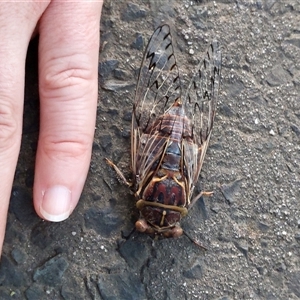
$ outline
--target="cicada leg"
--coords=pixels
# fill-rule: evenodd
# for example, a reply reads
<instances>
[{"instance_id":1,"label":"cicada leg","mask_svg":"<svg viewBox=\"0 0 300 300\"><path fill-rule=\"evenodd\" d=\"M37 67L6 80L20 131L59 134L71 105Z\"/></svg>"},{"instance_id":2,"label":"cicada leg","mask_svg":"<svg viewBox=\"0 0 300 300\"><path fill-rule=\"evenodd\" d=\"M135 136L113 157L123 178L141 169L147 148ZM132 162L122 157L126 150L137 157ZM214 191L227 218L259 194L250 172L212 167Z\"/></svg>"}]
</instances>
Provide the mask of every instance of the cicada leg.
<instances>
[{"instance_id":1,"label":"cicada leg","mask_svg":"<svg viewBox=\"0 0 300 300\"><path fill-rule=\"evenodd\" d=\"M192 199L190 203L188 208L190 209L196 202L199 199L203 196L207 197L211 197L212 196L214 192L201 191L201 192Z\"/></svg>"},{"instance_id":2,"label":"cicada leg","mask_svg":"<svg viewBox=\"0 0 300 300\"><path fill-rule=\"evenodd\" d=\"M105 159L109 166L111 166L115 171L119 177L123 182L125 184L130 187L132 186L132 183L128 181L127 180L119 168L110 160L106 158Z\"/></svg>"},{"instance_id":3,"label":"cicada leg","mask_svg":"<svg viewBox=\"0 0 300 300\"><path fill-rule=\"evenodd\" d=\"M192 242L200 248L201 248L205 250L207 250L207 247L203 245L199 242L195 240L188 234L186 233L188 232L183 231L183 234L187 236L190 240Z\"/></svg>"}]
</instances>

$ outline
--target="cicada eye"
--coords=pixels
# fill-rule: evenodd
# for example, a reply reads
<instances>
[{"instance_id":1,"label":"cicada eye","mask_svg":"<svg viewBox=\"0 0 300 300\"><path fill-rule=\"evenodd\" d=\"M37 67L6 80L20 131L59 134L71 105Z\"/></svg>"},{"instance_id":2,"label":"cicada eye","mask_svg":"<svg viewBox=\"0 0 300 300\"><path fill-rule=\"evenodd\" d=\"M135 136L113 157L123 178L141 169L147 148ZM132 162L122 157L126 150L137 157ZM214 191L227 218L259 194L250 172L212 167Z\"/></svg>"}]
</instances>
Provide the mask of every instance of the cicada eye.
<instances>
[{"instance_id":1,"label":"cicada eye","mask_svg":"<svg viewBox=\"0 0 300 300\"><path fill-rule=\"evenodd\" d=\"M169 237L175 238L179 237L183 234L183 230L180 226L176 226L171 229L167 231L166 231L163 233L164 237L171 238Z\"/></svg>"},{"instance_id":2,"label":"cicada eye","mask_svg":"<svg viewBox=\"0 0 300 300\"><path fill-rule=\"evenodd\" d=\"M177 226L175 226L172 230L173 237L175 238L181 236L183 233L183 229L181 227Z\"/></svg>"},{"instance_id":3,"label":"cicada eye","mask_svg":"<svg viewBox=\"0 0 300 300\"><path fill-rule=\"evenodd\" d=\"M141 219L139 220L135 223L135 228L136 226L137 231L142 232L146 232L146 230L147 230L149 226L145 220Z\"/></svg>"}]
</instances>

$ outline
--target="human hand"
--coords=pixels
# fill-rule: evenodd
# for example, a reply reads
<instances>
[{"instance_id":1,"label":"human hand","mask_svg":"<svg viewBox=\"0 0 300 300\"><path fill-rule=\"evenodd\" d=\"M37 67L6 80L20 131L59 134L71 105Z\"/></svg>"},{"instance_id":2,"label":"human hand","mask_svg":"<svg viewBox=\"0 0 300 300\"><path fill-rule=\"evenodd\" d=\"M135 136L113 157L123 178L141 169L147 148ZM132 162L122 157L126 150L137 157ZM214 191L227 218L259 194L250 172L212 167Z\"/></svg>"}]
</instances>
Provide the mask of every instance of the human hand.
<instances>
[{"instance_id":1,"label":"human hand","mask_svg":"<svg viewBox=\"0 0 300 300\"><path fill-rule=\"evenodd\" d=\"M28 44L35 29L39 32L39 82L40 104L40 130L36 160L33 198L36 212L43 219L56 222L64 220L69 217L79 200L86 178L89 166L95 125L98 88L97 74L98 68L99 36L99 29L102 1L92 2L79 1L75 2L53 0L46 2L30 1L21 3L7 2L0 4L0 159L0 255L2 249L8 208L14 174L20 148L24 94L25 61Z\"/></svg>"}]
</instances>

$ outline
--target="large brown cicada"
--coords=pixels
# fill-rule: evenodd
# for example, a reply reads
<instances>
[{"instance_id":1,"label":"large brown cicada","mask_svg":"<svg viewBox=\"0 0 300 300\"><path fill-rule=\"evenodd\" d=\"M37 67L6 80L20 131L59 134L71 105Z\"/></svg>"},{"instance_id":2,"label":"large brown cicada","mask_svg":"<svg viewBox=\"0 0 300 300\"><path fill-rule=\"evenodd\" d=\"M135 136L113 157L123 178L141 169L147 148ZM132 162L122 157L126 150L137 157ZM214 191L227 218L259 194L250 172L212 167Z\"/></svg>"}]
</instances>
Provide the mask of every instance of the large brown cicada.
<instances>
[{"instance_id":1,"label":"large brown cicada","mask_svg":"<svg viewBox=\"0 0 300 300\"><path fill-rule=\"evenodd\" d=\"M201 196L213 194L208 192L202 192L194 197L192 195L200 173L212 130L216 109L216 104L220 83L221 61L221 53L217 43L211 44L204 58L189 84L186 95L182 94L178 68L174 54L169 25L162 25L156 29L149 41L143 58L140 70L133 107L131 135L131 165L133 174L132 183L127 182L122 173L111 161L107 160L125 182L132 187L137 200L136 205L140 212L140 217L135 226L138 231L166 237L179 237L183 232L180 223L181 218L187 215L188 211Z\"/></svg>"}]
</instances>

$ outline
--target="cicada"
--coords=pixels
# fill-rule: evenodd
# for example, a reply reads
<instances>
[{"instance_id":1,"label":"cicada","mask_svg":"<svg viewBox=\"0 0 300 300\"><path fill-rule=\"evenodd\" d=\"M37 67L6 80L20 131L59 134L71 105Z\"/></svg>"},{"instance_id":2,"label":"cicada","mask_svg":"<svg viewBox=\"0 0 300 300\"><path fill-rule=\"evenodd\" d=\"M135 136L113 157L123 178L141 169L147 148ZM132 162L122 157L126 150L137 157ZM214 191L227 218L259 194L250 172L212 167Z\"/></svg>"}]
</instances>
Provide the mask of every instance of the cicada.
<instances>
[{"instance_id":1,"label":"cicada","mask_svg":"<svg viewBox=\"0 0 300 300\"><path fill-rule=\"evenodd\" d=\"M137 200L136 205L141 214L135 226L138 231L165 237L179 237L183 232L180 223L182 217L186 216L189 210L202 195L211 195L212 192L202 192L193 197L193 192L199 176L210 138L216 112L217 99L220 85L221 67L221 52L217 42L213 42L210 46L188 85L187 92L183 95L178 66L175 57L169 25L162 25L155 30L148 43L141 65L133 106L131 132L131 157L132 181L128 182L118 168L111 161L107 160L120 176L132 189Z\"/></svg>"}]
</instances>

